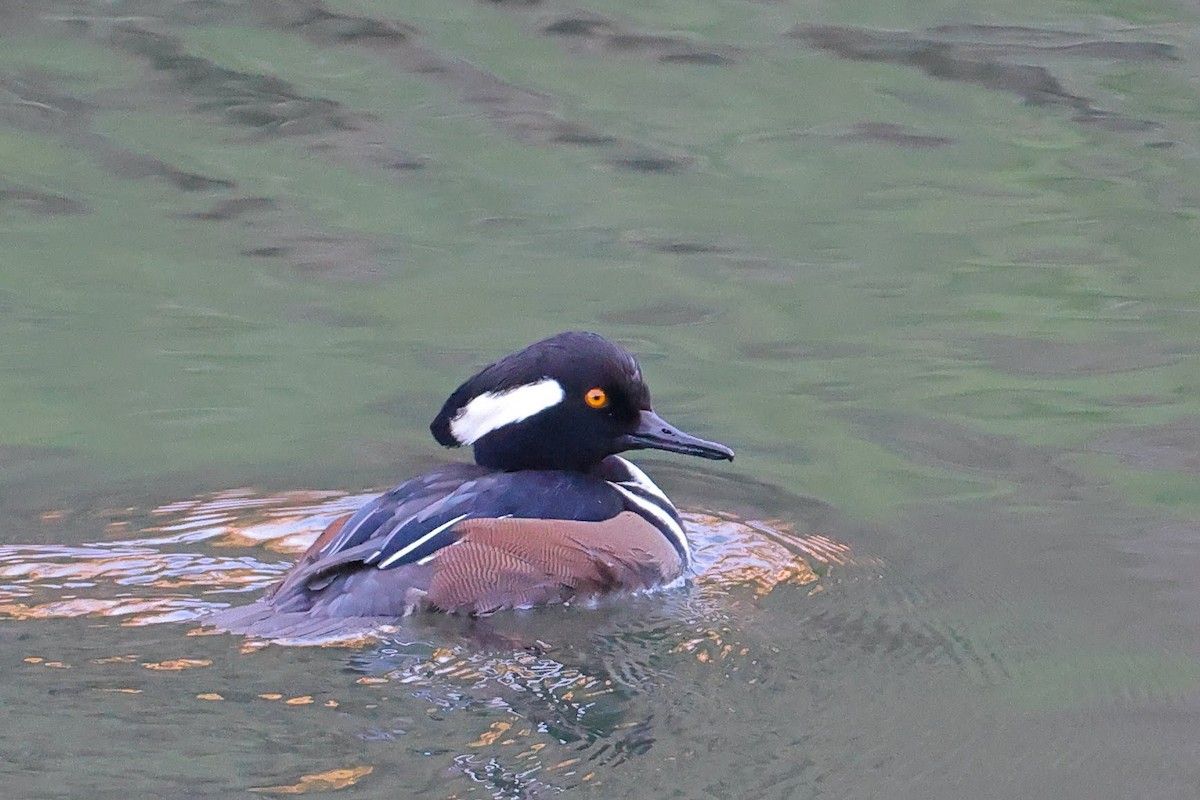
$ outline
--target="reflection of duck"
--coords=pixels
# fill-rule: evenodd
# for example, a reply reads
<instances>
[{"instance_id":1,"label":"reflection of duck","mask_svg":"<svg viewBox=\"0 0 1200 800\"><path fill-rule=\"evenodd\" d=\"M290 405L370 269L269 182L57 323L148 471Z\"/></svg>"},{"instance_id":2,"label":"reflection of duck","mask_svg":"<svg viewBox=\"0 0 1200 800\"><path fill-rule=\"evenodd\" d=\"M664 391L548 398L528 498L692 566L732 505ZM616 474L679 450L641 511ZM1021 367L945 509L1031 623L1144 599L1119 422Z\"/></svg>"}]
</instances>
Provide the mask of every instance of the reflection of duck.
<instances>
[{"instance_id":1,"label":"reflection of duck","mask_svg":"<svg viewBox=\"0 0 1200 800\"><path fill-rule=\"evenodd\" d=\"M532 345L481 370L453 393L431 425L435 438L446 447L473 445L476 465L449 465L406 482L329 526L279 585L254 605L221 613L211 623L222 629L272 636L301 634L342 618L400 616L422 608L477 613L650 588L679 578L692 556L676 509L661 490L636 466L615 454L628 450L653 448L713 459L733 459L730 448L691 436L669 425L651 409L650 396L634 357L595 333L563 333Z\"/></svg>"}]
</instances>

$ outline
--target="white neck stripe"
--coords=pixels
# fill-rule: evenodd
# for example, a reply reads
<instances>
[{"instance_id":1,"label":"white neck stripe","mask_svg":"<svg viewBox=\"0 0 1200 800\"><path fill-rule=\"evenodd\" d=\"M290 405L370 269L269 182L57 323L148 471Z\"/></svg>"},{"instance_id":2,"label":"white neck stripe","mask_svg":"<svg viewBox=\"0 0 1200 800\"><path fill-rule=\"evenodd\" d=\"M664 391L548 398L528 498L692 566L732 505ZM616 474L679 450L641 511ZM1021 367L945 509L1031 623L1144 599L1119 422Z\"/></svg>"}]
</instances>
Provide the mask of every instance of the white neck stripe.
<instances>
[{"instance_id":1,"label":"white neck stripe","mask_svg":"<svg viewBox=\"0 0 1200 800\"><path fill-rule=\"evenodd\" d=\"M652 481L647 474L630 461L620 456L612 457L622 463L629 472L631 476L630 480L624 482L632 485L652 495L670 507L674 507L663 491Z\"/></svg>"},{"instance_id":2,"label":"white neck stripe","mask_svg":"<svg viewBox=\"0 0 1200 800\"><path fill-rule=\"evenodd\" d=\"M618 491L628 502L648 515L658 520L670 533L663 532L676 543L682 551L685 568L690 565L692 561L691 549L685 533L681 527L669 513L651 500L639 495L625 484L609 481L609 485Z\"/></svg>"},{"instance_id":3,"label":"white neck stripe","mask_svg":"<svg viewBox=\"0 0 1200 800\"><path fill-rule=\"evenodd\" d=\"M538 381L498 392L486 392L477 396L460 409L450 423L450 432L461 445L471 445L486 435L502 427L524 420L561 402L565 396L564 388L553 378L544 378Z\"/></svg>"}]
</instances>

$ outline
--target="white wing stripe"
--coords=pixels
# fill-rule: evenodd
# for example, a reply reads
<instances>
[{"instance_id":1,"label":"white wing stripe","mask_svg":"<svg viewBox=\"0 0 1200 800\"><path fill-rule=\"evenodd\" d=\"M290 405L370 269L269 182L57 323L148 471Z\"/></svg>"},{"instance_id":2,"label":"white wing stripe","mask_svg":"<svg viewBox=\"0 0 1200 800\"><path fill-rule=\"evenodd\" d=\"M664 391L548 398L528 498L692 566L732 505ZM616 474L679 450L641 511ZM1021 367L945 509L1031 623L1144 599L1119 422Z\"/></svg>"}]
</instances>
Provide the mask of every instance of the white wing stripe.
<instances>
[{"instance_id":1,"label":"white wing stripe","mask_svg":"<svg viewBox=\"0 0 1200 800\"><path fill-rule=\"evenodd\" d=\"M378 565L378 568L383 569L398 560L427 542L436 536L468 516L467 514L462 514L435 528L428 533L415 540L390 556Z\"/></svg>"}]
</instances>

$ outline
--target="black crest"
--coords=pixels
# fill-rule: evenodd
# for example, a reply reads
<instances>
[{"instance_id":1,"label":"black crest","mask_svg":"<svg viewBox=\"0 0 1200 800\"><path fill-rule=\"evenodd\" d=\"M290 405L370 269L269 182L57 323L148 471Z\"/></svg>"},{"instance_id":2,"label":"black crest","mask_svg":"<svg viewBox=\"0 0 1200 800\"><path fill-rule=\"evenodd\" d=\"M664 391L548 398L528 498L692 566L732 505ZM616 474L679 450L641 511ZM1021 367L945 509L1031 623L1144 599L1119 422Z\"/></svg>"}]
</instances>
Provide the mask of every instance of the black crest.
<instances>
[{"instance_id":1,"label":"black crest","mask_svg":"<svg viewBox=\"0 0 1200 800\"><path fill-rule=\"evenodd\" d=\"M557 382L563 390L563 401L532 418L497 429L474 442L477 461L483 465L509 469L526 468L584 468L614 451L611 440L631 424L639 410L650 407L650 396L635 358L627 351L594 332L565 332L535 343L488 366L467 380L450 397L429 427L436 441L451 448L465 444L455 436L451 426L471 401L486 394L494 395L549 379ZM610 398L608 406L601 411L587 407L582 400L590 388L602 388Z\"/></svg>"}]
</instances>

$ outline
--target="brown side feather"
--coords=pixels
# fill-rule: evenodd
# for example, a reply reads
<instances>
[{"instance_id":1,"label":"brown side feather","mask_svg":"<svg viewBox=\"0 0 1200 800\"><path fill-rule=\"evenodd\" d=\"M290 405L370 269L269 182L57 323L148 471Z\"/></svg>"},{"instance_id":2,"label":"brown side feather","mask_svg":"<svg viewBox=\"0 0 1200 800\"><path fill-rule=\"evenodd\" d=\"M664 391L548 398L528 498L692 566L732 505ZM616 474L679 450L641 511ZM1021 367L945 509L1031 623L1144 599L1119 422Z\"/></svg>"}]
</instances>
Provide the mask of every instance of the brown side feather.
<instances>
[{"instance_id":1,"label":"brown side feather","mask_svg":"<svg viewBox=\"0 0 1200 800\"><path fill-rule=\"evenodd\" d=\"M611 592L647 589L672 580L683 572L683 562L675 549L657 528L636 513L624 512L607 521L595 522L510 518L465 520L455 528L461 539L438 553L432 563L434 569L427 599L431 606L448 611L486 613L504 607L536 605L563 601L576 597L593 597Z\"/></svg>"},{"instance_id":2,"label":"brown side feather","mask_svg":"<svg viewBox=\"0 0 1200 800\"><path fill-rule=\"evenodd\" d=\"M338 535L341 531L345 524L353 516L353 512L344 515L331 522L327 527L309 547L302 556L302 560L316 554Z\"/></svg>"}]
</instances>

